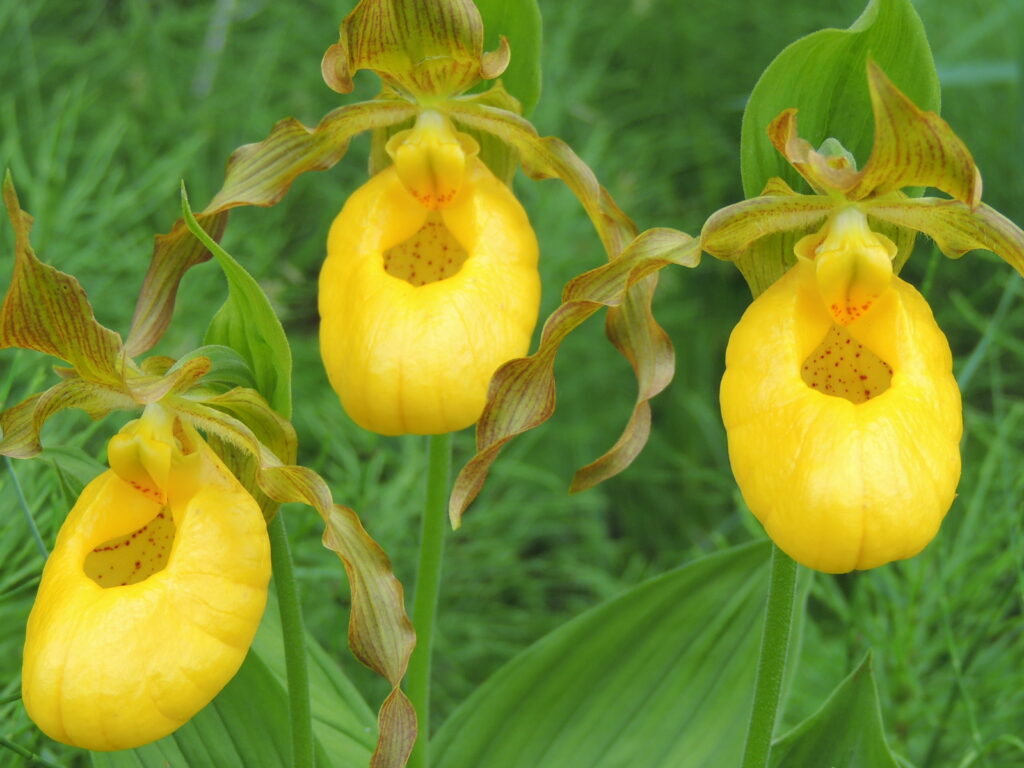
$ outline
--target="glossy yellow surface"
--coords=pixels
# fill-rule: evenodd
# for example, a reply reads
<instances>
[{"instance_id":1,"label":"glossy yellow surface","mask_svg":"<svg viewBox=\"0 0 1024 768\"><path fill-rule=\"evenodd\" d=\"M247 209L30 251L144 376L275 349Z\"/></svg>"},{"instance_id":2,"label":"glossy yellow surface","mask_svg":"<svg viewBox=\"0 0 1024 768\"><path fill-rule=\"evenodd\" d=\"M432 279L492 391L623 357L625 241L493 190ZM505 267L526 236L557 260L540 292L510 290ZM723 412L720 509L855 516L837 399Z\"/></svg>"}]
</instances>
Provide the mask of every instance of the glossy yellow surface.
<instances>
[{"instance_id":1,"label":"glossy yellow surface","mask_svg":"<svg viewBox=\"0 0 1024 768\"><path fill-rule=\"evenodd\" d=\"M45 733L58 741L93 750L118 750L142 745L171 733L203 708L235 674L246 654L264 610L270 573L269 541L259 506L196 433L190 433L191 452L184 456L177 446L163 453L158 436L133 434L140 422L134 422L112 441L112 462L130 476L125 480L112 468L89 483L63 525L45 568L27 628L23 665L22 695L28 714ZM167 469L155 492L137 480L160 474L160 466Z\"/></svg>"},{"instance_id":2,"label":"glossy yellow surface","mask_svg":"<svg viewBox=\"0 0 1024 768\"><path fill-rule=\"evenodd\" d=\"M425 206L407 190L394 164L372 178L351 196L329 230L328 255L320 276L321 352L329 378L349 416L364 428L384 434L440 434L473 425L483 411L489 379L503 362L526 354L538 313L540 293L536 240L523 209L505 184L498 180L476 156L468 156L459 192L441 208Z\"/></svg>"},{"instance_id":3,"label":"glossy yellow surface","mask_svg":"<svg viewBox=\"0 0 1024 768\"><path fill-rule=\"evenodd\" d=\"M823 297L820 274L813 259L803 259L751 304L730 337L720 401L734 475L749 507L781 550L808 567L831 573L870 568L917 554L934 537L953 500L960 473L961 404L947 342L922 295L898 277L872 299L871 310L840 325ZM824 287L834 287L833 272Z\"/></svg>"}]
</instances>

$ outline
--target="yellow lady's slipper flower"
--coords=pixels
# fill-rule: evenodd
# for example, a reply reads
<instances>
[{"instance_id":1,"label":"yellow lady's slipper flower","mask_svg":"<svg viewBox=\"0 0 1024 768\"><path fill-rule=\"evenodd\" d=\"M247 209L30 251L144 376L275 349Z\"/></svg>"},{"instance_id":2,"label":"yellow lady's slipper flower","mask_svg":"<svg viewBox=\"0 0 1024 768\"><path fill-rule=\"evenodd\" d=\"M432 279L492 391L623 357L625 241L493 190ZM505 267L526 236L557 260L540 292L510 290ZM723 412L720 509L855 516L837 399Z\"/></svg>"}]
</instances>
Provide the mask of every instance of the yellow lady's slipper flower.
<instances>
[{"instance_id":1,"label":"yellow lady's slipper flower","mask_svg":"<svg viewBox=\"0 0 1024 768\"><path fill-rule=\"evenodd\" d=\"M870 568L917 554L933 538L952 503L960 473L961 404L948 345L922 295L895 274L912 250L915 230L929 235L946 255L958 257L975 248L993 251L1024 275L1024 231L981 201L982 179L966 146L937 114L920 110L869 60L866 77L874 115L874 147L862 170L834 138L817 150L797 132L796 109L783 110L767 128L772 143L814 191L800 194L779 177L769 179L760 195L717 211L702 227L701 247L715 256L736 261L756 297L731 336L720 396L733 470L744 499L778 546L797 561L828 573ZM818 227L820 231L795 243L795 265L768 236ZM911 198L901 190L910 186L933 187L951 196ZM898 244L873 229L885 228Z\"/></svg>"},{"instance_id":2,"label":"yellow lady's slipper flower","mask_svg":"<svg viewBox=\"0 0 1024 768\"><path fill-rule=\"evenodd\" d=\"M373 177L350 197L328 233L328 256L320 276L321 351L330 381L347 412L360 426L384 434L438 434L461 429L475 422L483 411L489 379L502 363L525 354L536 322L540 293L536 240L523 209L509 189L478 159L474 139L455 132L445 116L426 110L413 129L395 135L387 146L395 163Z\"/></svg>"},{"instance_id":3,"label":"yellow lady's slipper flower","mask_svg":"<svg viewBox=\"0 0 1024 768\"><path fill-rule=\"evenodd\" d=\"M93 750L115 750L139 746L171 733L203 708L236 673L246 654L265 608L270 570L269 541L260 507L194 430L174 431L174 418L158 406L150 406L141 420L130 423L109 442L110 469L87 485L62 527L45 568L28 624L24 652L22 694L28 714L44 732L58 741Z\"/></svg>"},{"instance_id":4,"label":"yellow lady's slipper flower","mask_svg":"<svg viewBox=\"0 0 1024 768\"><path fill-rule=\"evenodd\" d=\"M961 404L948 344L922 295L891 272L896 247L885 237L869 230L865 214L850 206L833 215L822 231L797 243L798 263L751 304L730 337L721 389L721 403L734 475L748 505L778 546L797 561L818 570L836 573L869 568L917 554L935 535L954 498L960 471Z\"/></svg>"}]
</instances>

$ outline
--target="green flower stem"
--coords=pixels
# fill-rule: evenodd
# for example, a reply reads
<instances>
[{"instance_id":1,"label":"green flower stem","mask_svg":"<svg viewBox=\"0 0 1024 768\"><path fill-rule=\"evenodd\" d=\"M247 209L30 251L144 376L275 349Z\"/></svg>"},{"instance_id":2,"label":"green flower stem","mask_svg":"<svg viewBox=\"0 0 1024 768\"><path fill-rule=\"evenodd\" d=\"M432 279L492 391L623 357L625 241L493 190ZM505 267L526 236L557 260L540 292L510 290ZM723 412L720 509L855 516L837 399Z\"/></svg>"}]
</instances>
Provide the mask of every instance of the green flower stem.
<instances>
[{"instance_id":1,"label":"green flower stem","mask_svg":"<svg viewBox=\"0 0 1024 768\"><path fill-rule=\"evenodd\" d=\"M281 621L287 675L292 747L292 765L296 768L314 768L314 758L309 681L304 628L299 597L287 535L282 514L278 513L268 527L271 545L272 566Z\"/></svg>"},{"instance_id":2,"label":"green flower stem","mask_svg":"<svg viewBox=\"0 0 1024 768\"><path fill-rule=\"evenodd\" d=\"M8 456L4 456L5 463L12 480L13 485L21 508L34 540L36 547L44 561L48 558L49 553L33 516L16 473L12 460Z\"/></svg>"},{"instance_id":3,"label":"green flower stem","mask_svg":"<svg viewBox=\"0 0 1024 768\"><path fill-rule=\"evenodd\" d=\"M59 764L49 761L10 740L4 737L0 737L0 746L7 748L24 759L29 765L36 766L41 766L44 768L63 768Z\"/></svg>"},{"instance_id":4,"label":"green flower stem","mask_svg":"<svg viewBox=\"0 0 1024 768\"><path fill-rule=\"evenodd\" d=\"M767 768L778 709L790 638L794 601L797 564L773 544L769 587L767 596L765 622L763 631L751 719L749 724L742 768Z\"/></svg>"},{"instance_id":5,"label":"green flower stem","mask_svg":"<svg viewBox=\"0 0 1024 768\"><path fill-rule=\"evenodd\" d=\"M429 440L429 463L425 506L421 526L420 553L413 611L413 622L417 638L416 646L410 660L407 677L407 692L417 714L419 734L407 768L429 768L430 704L430 681L433 634L441 575L445 533L448 525L447 504L451 459L451 434L431 436Z\"/></svg>"}]
</instances>

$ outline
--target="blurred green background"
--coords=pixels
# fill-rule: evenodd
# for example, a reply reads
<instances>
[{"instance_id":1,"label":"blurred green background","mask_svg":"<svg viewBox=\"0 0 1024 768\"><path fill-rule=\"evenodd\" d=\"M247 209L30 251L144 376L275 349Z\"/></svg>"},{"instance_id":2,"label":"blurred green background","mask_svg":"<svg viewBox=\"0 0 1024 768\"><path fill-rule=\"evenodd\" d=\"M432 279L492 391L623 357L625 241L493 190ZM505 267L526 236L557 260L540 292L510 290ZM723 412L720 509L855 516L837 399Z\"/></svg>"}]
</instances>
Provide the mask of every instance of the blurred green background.
<instances>
[{"instance_id":1,"label":"blurred green background","mask_svg":"<svg viewBox=\"0 0 1024 768\"><path fill-rule=\"evenodd\" d=\"M102 322L125 334L156 231L165 232L178 213L178 182L183 177L198 208L217 190L231 149L265 137L275 121L291 114L311 126L334 105L374 94L375 76L360 74L355 95L342 99L321 82L318 64L351 2L253 0L3 0L0 11L0 165L11 167L25 208L35 216L34 244L42 259L80 278ZM677 378L654 403L654 434L642 457L624 475L579 496L565 495L573 470L604 452L625 422L635 394L630 369L604 339L601 321L593 319L569 340L559 359L559 409L552 421L506 448L460 533L449 538L434 669L437 722L509 657L568 618L642 580L697 556L763 535L744 507L730 473L716 396L728 334L750 297L734 268L708 258L698 271L665 270L655 311L677 345ZM784 721L791 725L813 711L869 648L874 651L887 734L893 749L919 766L1024 766L1024 531L1021 526L1024 453L1024 324L1019 277L989 253L947 261L923 237L904 275L922 288L950 340L965 401L964 473L957 499L936 541L918 558L869 572L814 580L801 661ZM663 0L589 4L543 0L543 95L533 120L542 134L557 134L572 145L641 228L670 225L696 234L709 213L741 198L738 150L742 105L763 68L789 41L824 26L846 27L861 13L863 0L694 3ZM223 244L259 279L280 313L293 346L300 459L326 476L338 500L355 507L409 586L415 565L425 439L380 437L360 431L342 413L318 361L315 286L327 229L348 194L365 179L369 140L363 137L335 170L303 176L276 208L235 210ZM1024 2L1019 0L922 0L918 3L943 81L943 115L970 146L985 178L985 201L1024 224ZM50 742L31 726L17 698L23 628L41 568L9 471L0 466L0 734L61 765L87 765L85 754ZM127 415L95 425L78 412L66 412L45 429L43 459L13 464L44 539L50 545L79 485L100 469L105 441ZM320 520L311 509L286 507L308 626L375 703L383 697L383 683L361 668L344 650L348 594L340 564L320 546ZM554 308L565 280L603 261L597 239L573 197L557 181L532 182L520 176L515 183L541 241L545 315ZM212 312L224 298L223 278L212 261L185 277L173 325L155 352L176 356L198 345ZM11 405L54 379L41 354L0 351L0 399ZM3 223L0 288L9 282L13 237ZM456 437L456 466L470 456L472 433ZM0 747L0 765L24 765L23 759Z\"/></svg>"}]
</instances>

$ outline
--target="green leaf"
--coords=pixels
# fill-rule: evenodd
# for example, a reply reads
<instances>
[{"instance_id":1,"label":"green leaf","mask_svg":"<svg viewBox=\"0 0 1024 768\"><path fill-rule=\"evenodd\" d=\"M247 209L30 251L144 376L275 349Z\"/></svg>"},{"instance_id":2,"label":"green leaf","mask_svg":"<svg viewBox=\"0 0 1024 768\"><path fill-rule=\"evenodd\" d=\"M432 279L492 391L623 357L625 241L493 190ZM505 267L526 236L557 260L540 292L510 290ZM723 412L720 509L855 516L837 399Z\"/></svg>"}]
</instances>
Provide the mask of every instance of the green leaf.
<instances>
[{"instance_id":1,"label":"green leaf","mask_svg":"<svg viewBox=\"0 0 1024 768\"><path fill-rule=\"evenodd\" d=\"M75 278L39 261L30 243L29 234L34 219L21 208L10 172L6 172L3 182L3 199L15 236L14 269L10 285L0 310L0 348L15 347L40 351L70 363L83 379L107 385L119 385L123 379L124 352L120 336L97 322L84 290Z\"/></svg>"},{"instance_id":2,"label":"green leaf","mask_svg":"<svg viewBox=\"0 0 1024 768\"><path fill-rule=\"evenodd\" d=\"M524 116L529 116L539 100L541 89L542 18L536 0L475 0L483 19L485 38L484 49L497 48L502 35L509 41L511 55L510 63L501 77L504 88L519 101Z\"/></svg>"},{"instance_id":3,"label":"green leaf","mask_svg":"<svg viewBox=\"0 0 1024 768\"><path fill-rule=\"evenodd\" d=\"M291 413L291 351L283 328L264 292L247 271L200 227L191 210L183 182L181 188L182 212L186 225L195 237L215 256L228 281L228 299L213 318L207 330L204 344L229 346L245 359L254 375L257 389L277 412L287 419Z\"/></svg>"},{"instance_id":4,"label":"green leaf","mask_svg":"<svg viewBox=\"0 0 1024 768\"><path fill-rule=\"evenodd\" d=\"M210 361L210 369L202 378L202 386L207 387L216 387L256 389L256 379L249 362L238 352L230 346L211 344L200 347L171 363L171 367L178 367L197 357L203 357ZM155 358L148 358L144 365Z\"/></svg>"},{"instance_id":5,"label":"green leaf","mask_svg":"<svg viewBox=\"0 0 1024 768\"><path fill-rule=\"evenodd\" d=\"M886 743L870 655L868 655L853 673L838 685L820 710L774 743L771 750L770 763L771 767L826 765L830 768L898 768L898 764Z\"/></svg>"},{"instance_id":6,"label":"green leaf","mask_svg":"<svg viewBox=\"0 0 1024 768\"><path fill-rule=\"evenodd\" d=\"M569 622L513 659L460 706L438 732L431 750L434 768L619 768L623 766L671 766L675 768L718 768L740 764L754 681L768 572L768 544L763 542L715 554L651 580Z\"/></svg>"},{"instance_id":7,"label":"green leaf","mask_svg":"<svg viewBox=\"0 0 1024 768\"><path fill-rule=\"evenodd\" d=\"M376 738L376 722L372 712L359 692L346 676L336 661L328 654L307 631L306 642L314 736L331 760L321 768L368 765ZM262 658L284 690L288 684L278 606L272 593L263 621L251 648Z\"/></svg>"},{"instance_id":8,"label":"green leaf","mask_svg":"<svg viewBox=\"0 0 1024 768\"><path fill-rule=\"evenodd\" d=\"M781 177L794 187L801 179L772 145L766 132L769 125L784 109L798 108L802 135L816 147L829 138L835 138L863 164L872 150L873 120L866 72L868 56L873 59L895 85L921 109L939 111L940 87L924 28L910 0L871 0L861 15L848 30L828 29L817 31L787 46L767 67L753 90L744 113L742 129L741 162L745 196L755 197L772 177Z\"/></svg>"}]
</instances>

